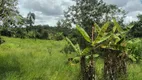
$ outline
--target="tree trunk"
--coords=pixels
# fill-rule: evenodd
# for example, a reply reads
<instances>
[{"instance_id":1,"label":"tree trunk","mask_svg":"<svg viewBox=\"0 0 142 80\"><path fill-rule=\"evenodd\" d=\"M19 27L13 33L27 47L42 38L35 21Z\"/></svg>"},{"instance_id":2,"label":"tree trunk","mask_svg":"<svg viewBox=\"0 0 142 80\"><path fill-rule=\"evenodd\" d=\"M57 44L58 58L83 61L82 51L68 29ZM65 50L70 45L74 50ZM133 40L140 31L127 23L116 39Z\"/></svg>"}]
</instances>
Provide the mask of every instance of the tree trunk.
<instances>
[{"instance_id":1,"label":"tree trunk","mask_svg":"<svg viewBox=\"0 0 142 80\"><path fill-rule=\"evenodd\" d=\"M122 53L122 55L118 57L118 63L119 61L118 66L119 77L123 77L122 76L126 78L127 70L126 60L127 56L125 53Z\"/></svg>"},{"instance_id":2,"label":"tree trunk","mask_svg":"<svg viewBox=\"0 0 142 80\"><path fill-rule=\"evenodd\" d=\"M126 76L126 56L125 55L123 56L124 55L119 55L121 52L117 50L110 50L110 49L106 51L104 59L104 80L117 80L124 77L121 76L125 76L126 78L125 74Z\"/></svg>"},{"instance_id":3,"label":"tree trunk","mask_svg":"<svg viewBox=\"0 0 142 80\"><path fill-rule=\"evenodd\" d=\"M88 68L88 72L87 70L88 74L88 80L95 80L95 73L94 66L93 53L90 58L90 62Z\"/></svg>"},{"instance_id":4,"label":"tree trunk","mask_svg":"<svg viewBox=\"0 0 142 80\"><path fill-rule=\"evenodd\" d=\"M82 80L88 80L88 78L86 70L86 61L85 56L81 56L80 60L80 64L81 70Z\"/></svg>"},{"instance_id":5,"label":"tree trunk","mask_svg":"<svg viewBox=\"0 0 142 80\"><path fill-rule=\"evenodd\" d=\"M90 61L89 63L88 70L87 73L88 71L88 80L95 80L95 76L94 63L93 52L95 51L91 50L91 51L90 55L91 54L89 62ZM93 25L92 28L92 35L91 33L92 38L91 36L92 39L91 40L93 44L94 38L94 31L95 29Z\"/></svg>"}]
</instances>

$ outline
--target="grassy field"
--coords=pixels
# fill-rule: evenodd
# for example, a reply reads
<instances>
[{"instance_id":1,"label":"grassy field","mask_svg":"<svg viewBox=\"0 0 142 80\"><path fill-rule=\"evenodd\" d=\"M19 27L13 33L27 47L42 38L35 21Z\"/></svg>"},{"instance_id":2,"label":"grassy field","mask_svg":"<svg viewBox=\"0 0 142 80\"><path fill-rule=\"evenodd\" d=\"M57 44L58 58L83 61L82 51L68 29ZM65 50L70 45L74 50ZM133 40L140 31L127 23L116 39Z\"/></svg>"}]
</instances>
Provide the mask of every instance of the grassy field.
<instances>
[{"instance_id":1,"label":"grassy field","mask_svg":"<svg viewBox=\"0 0 142 80\"><path fill-rule=\"evenodd\" d=\"M0 45L0 80L79 80L79 75L80 77L79 71L80 73L79 64L75 65L71 65L67 64L67 62L68 58L73 56L76 54L71 54L65 55L65 54L60 52L65 46L67 44L65 40L61 41L43 40L39 40L25 39L11 38L3 37L6 41L4 44ZM128 64L129 71L128 69L129 76L128 74L129 79L127 80L142 80L142 64ZM99 79L103 78L102 77L102 75L103 67L102 60L99 59L98 61L96 58L97 68L97 74Z\"/></svg>"}]
</instances>

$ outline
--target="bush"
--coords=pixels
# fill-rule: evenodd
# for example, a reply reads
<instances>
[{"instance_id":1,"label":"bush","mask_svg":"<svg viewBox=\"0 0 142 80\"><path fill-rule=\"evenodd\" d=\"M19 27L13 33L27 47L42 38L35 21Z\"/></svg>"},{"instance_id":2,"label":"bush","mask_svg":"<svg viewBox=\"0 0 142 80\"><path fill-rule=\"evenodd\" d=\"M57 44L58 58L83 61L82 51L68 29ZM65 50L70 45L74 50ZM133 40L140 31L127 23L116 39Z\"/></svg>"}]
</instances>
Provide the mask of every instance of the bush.
<instances>
[{"instance_id":1,"label":"bush","mask_svg":"<svg viewBox=\"0 0 142 80\"><path fill-rule=\"evenodd\" d=\"M16 30L15 37L22 38L26 38L26 32L23 31L23 29L19 28Z\"/></svg>"},{"instance_id":2,"label":"bush","mask_svg":"<svg viewBox=\"0 0 142 80\"><path fill-rule=\"evenodd\" d=\"M58 40L63 40L64 38L63 37L63 33L59 32L55 34L55 40L60 41Z\"/></svg>"},{"instance_id":3,"label":"bush","mask_svg":"<svg viewBox=\"0 0 142 80\"><path fill-rule=\"evenodd\" d=\"M0 36L0 44L4 43L6 41L4 40L3 40Z\"/></svg>"},{"instance_id":4,"label":"bush","mask_svg":"<svg viewBox=\"0 0 142 80\"><path fill-rule=\"evenodd\" d=\"M49 37L48 31L46 30L42 30L41 32L37 32L36 37L40 39L48 39Z\"/></svg>"},{"instance_id":5,"label":"bush","mask_svg":"<svg viewBox=\"0 0 142 80\"><path fill-rule=\"evenodd\" d=\"M132 60L133 61L140 62L142 59L142 39L136 38L138 39L134 39L130 41L129 40L128 46L130 50L130 55L129 56Z\"/></svg>"},{"instance_id":6,"label":"bush","mask_svg":"<svg viewBox=\"0 0 142 80\"><path fill-rule=\"evenodd\" d=\"M8 29L2 29L1 31L1 35L4 36L12 37L14 33L15 32L13 32Z\"/></svg>"},{"instance_id":7,"label":"bush","mask_svg":"<svg viewBox=\"0 0 142 80\"><path fill-rule=\"evenodd\" d=\"M57 40L57 41L65 39L64 38L64 37L62 32L58 32L56 33L50 33L49 35L49 39L53 40Z\"/></svg>"},{"instance_id":8,"label":"bush","mask_svg":"<svg viewBox=\"0 0 142 80\"><path fill-rule=\"evenodd\" d=\"M27 36L30 38L34 38L34 31L29 31L31 32L28 32Z\"/></svg>"},{"instance_id":9,"label":"bush","mask_svg":"<svg viewBox=\"0 0 142 80\"><path fill-rule=\"evenodd\" d=\"M70 53L75 52L71 45L69 45L67 44L60 52L68 54L72 54Z\"/></svg>"}]
</instances>

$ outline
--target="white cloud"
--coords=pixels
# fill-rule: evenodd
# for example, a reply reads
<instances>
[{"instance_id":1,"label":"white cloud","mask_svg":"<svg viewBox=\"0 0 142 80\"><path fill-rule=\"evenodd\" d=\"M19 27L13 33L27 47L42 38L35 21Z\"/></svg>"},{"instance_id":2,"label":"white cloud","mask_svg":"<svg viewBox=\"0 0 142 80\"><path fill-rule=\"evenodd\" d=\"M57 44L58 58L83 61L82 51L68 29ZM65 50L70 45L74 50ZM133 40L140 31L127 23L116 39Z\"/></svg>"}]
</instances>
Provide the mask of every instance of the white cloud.
<instances>
[{"instance_id":1,"label":"white cloud","mask_svg":"<svg viewBox=\"0 0 142 80\"><path fill-rule=\"evenodd\" d=\"M133 21L137 21L137 18L135 18L131 16L126 16L125 20L124 18L124 23L127 24L128 24Z\"/></svg>"},{"instance_id":2,"label":"white cloud","mask_svg":"<svg viewBox=\"0 0 142 80\"><path fill-rule=\"evenodd\" d=\"M114 4L118 6L119 7L121 7L127 4L128 1L131 1L129 0L102 0L108 4Z\"/></svg>"},{"instance_id":3,"label":"white cloud","mask_svg":"<svg viewBox=\"0 0 142 80\"><path fill-rule=\"evenodd\" d=\"M142 14L142 11L132 11L134 12L129 12L126 17L124 21L124 23L128 24L129 23L133 21L137 21L138 20L137 17L138 14Z\"/></svg>"},{"instance_id":4,"label":"white cloud","mask_svg":"<svg viewBox=\"0 0 142 80\"><path fill-rule=\"evenodd\" d=\"M127 2L127 4L122 7L123 9L130 12L135 11L142 11L142 5L140 0L129 0L131 1Z\"/></svg>"},{"instance_id":5,"label":"white cloud","mask_svg":"<svg viewBox=\"0 0 142 80\"><path fill-rule=\"evenodd\" d=\"M56 25L56 23L59 19L63 18L63 14L64 10L66 10L69 6L74 4L75 3L70 0L19 0L19 5L18 5L21 16L22 14L25 18L27 16L28 12L32 12L35 13L36 17L35 25L36 24L48 24L52 26Z\"/></svg>"},{"instance_id":6,"label":"white cloud","mask_svg":"<svg viewBox=\"0 0 142 80\"><path fill-rule=\"evenodd\" d=\"M22 14L25 18L27 15L29 11L30 13L30 11L35 13L36 15L36 19L35 23L38 24L48 24L52 26L56 25L56 23L59 19L63 18L63 11L67 9L69 6L74 4L75 3L71 0L19 0L19 5L18 5L21 16ZM126 16L128 16L125 19L124 23L129 23L129 22L137 20L137 17L136 16L141 13L142 15L142 0L102 0L108 4L114 4L129 12Z\"/></svg>"},{"instance_id":7,"label":"white cloud","mask_svg":"<svg viewBox=\"0 0 142 80\"><path fill-rule=\"evenodd\" d=\"M24 5L25 3L24 7L30 10L37 11L39 11L46 15L52 15L56 16L57 15L61 15L63 13L63 9L60 4L57 0L34 0L30 2L26 1L25 1ZM54 2L56 1L57 1L58 2Z\"/></svg>"},{"instance_id":8,"label":"white cloud","mask_svg":"<svg viewBox=\"0 0 142 80\"><path fill-rule=\"evenodd\" d=\"M120 7L126 11L127 12L129 13L127 14L125 20L124 18L124 23L128 24L129 23L133 21L137 21L137 16L138 14L142 14L142 0L104 0L104 2L106 2L108 4L114 4Z\"/></svg>"}]
</instances>

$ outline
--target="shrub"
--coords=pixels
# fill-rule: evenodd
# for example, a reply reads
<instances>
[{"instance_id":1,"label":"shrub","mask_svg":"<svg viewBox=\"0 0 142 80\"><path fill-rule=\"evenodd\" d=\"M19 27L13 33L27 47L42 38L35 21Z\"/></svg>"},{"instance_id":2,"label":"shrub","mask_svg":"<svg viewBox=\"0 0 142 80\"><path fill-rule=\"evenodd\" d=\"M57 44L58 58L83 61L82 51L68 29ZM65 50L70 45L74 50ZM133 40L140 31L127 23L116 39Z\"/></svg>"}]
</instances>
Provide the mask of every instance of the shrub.
<instances>
[{"instance_id":1,"label":"shrub","mask_svg":"<svg viewBox=\"0 0 142 80\"><path fill-rule=\"evenodd\" d=\"M1 35L4 36L12 37L14 33L8 29L2 29L1 31Z\"/></svg>"},{"instance_id":2,"label":"shrub","mask_svg":"<svg viewBox=\"0 0 142 80\"><path fill-rule=\"evenodd\" d=\"M72 54L70 53L74 52L76 51L72 48L72 46L67 44L60 52L68 54Z\"/></svg>"},{"instance_id":3,"label":"shrub","mask_svg":"<svg viewBox=\"0 0 142 80\"><path fill-rule=\"evenodd\" d=\"M6 41L4 40L3 40L0 36L0 44L4 43Z\"/></svg>"},{"instance_id":4,"label":"shrub","mask_svg":"<svg viewBox=\"0 0 142 80\"><path fill-rule=\"evenodd\" d=\"M41 39L48 39L49 35L47 30L43 30L41 33L37 32L39 33L35 36Z\"/></svg>"},{"instance_id":5,"label":"shrub","mask_svg":"<svg viewBox=\"0 0 142 80\"><path fill-rule=\"evenodd\" d=\"M22 31L24 30L20 28L18 28L15 33L15 37L22 38L26 38L26 32Z\"/></svg>"},{"instance_id":6,"label":"shrub","mask_svg":"<svg viewBox=\"0 0 142 80\"><path fill-rule=\"evenodd\" d=\"M49 39L55 40L60 41L58 40L63 40L64 38L64 37L62 32L58 32L56 33L50 33L49 35Z\"/></svg>"},{"instance_id":7,"label":"shrub","mask_svg":"<svg viewBox=\"0 0 142 80\"><path fill-rule=\"evenodd\" d=\"M140 62L142 58L142 39L136 38L138 39L134 39L130 41L129 40L128 46L131 51L129 57L130 57L132 61Z\"/></svg>"}]
</instances>

